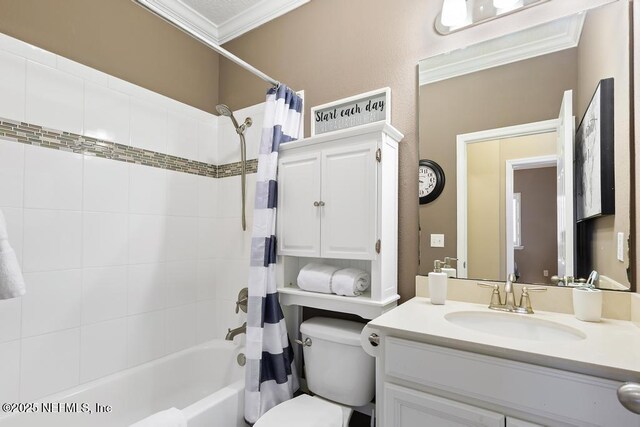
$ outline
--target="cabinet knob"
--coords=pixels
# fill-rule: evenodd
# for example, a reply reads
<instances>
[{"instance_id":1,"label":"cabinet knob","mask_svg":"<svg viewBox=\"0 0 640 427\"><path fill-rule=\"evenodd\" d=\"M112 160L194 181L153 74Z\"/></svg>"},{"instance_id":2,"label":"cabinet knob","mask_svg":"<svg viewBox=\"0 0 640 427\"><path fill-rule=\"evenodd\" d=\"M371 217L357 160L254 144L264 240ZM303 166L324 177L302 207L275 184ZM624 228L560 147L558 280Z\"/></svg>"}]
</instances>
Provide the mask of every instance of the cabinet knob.
<instances>
[{"instance_id":1,"label":"cabinet knob","mask_svg":"<svg viewBox=\"0 0 640 427\"><path fill-rule=\"evenodd\" d=\"M373 333L368 337L368 339L370 343L373 347L377 347L378 346L380 342L380 338L377 334Z\"/></svg>"},{"instance_id":2,"label":"cabinet knob","mask_svg":"<svg viewBox=\"0 0 640 427\"><path fill-rule=\"evenodd\" d=\"M636 414L640 414L640 384L634 383L626 383L619 387L617 392L618 398L621 404L627 409L632 412Z\"/></svg>"},{"instance_id":3,"label":"cabinet knob","mask_svg":"<svg viewBox=\"0 0 640 427\"><path fill-rule=\"evenodd\" d=\"M314 201L313 206L316 207L320 206L320 203L318 201Z\"/></svg>"},{"instance_id":4,"label":"cabinet knob","mask_svg":"<svg viewBox=\"0 0 640 427\"><path fill-rule=\"evenodd\" d=\"M319 201L319 206L321 207L325 206L325 202L321 201Z\"/></svg>"}]
</instances>

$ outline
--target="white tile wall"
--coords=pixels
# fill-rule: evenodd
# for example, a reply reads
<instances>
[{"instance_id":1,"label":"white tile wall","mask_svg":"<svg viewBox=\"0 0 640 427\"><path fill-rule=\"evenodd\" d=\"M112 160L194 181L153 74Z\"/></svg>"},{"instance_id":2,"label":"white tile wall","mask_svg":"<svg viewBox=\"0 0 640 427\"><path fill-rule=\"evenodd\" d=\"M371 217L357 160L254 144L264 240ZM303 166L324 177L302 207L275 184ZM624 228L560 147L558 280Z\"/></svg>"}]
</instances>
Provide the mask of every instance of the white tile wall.
<instances>
[{"instance_id":1,"label":"white tile wall","mask_svg":"<svg viewBox=\"0 0 640 427\"><path fill-rule=\"evenodd\" d=\"M168 127L167 122L167 110L153 103L142 100L131 99L131 145L137 147L159 152L167 152L167 131Z\"/></svg>"},{"instance_id":2,"label":"white tile wall","mask_svg":"<svg viewBox=\"0 0 640 427\"><path fill-rule=\"evenodd\" d=\"M164 311L155 311L153 312L127 317L127 364L131 367L151 360L162 356L166 354L165 337L165 315Z\"/></svg>"},{"instance_id":3,"label":"white tile wall","mask_svg":"<svg viewBox=\"0 0 640 427\"><path fill-rule=\"evenodd\" d=\"M88 136L112 142L116 142L127 145L129 144L130 132L130 101L128 96L116 91L102 85L87 82L85 85L84 104L84 133Z\"/></svg>"},{"instance_id":4,"label":"white tile wall","mask_svg":"<svg viewBox=\"0 0 640 427\"><path fill-rule=\"evenodd\" d=\"M0 206L23 207L24 169L24 159L25 145L11 142L0 139Z\"/></svg>"},{"instance_id":5,"label":"white tile wall","mask_svg":"<svg viewBox=\"0 0 640 427\"><path fill-rule=\"evenodd\" d=\"M126 163L90 156L85 156L84 163L83 194L83 207L85 211L91 211L125 213L129 212L129 170L130 166Z\"/></svg>"},{"instance_id":6,"label":"white tile wall","mask_svg":"<svg viewBox=\"0 0 640 427\"><path fill-rule=\"evenodd\" d=\"M29 286L28 291L22 299L22 337L28 337L80 326L81 310L81 270L67 270L38 273L27 273L24 277Z\"/></svg>"},{"instance_id":7,"label":"white tile wall","mask_svg":"<svg viewBox=\"0 0 640 427\"><path fill-rule=\"evenodd\" d=\"M82 313L81 320L83 325L114 319L126 316L127 312L127 266L115 266L117 267L97 268L84 269L82 277Z\"/></svg>"},{"instance_id":8,"label":"white tile wall","mask_svg":"<svg viewBox=\"0 0 640 427\"><path fill-rule=\"evenodd\" d=\"M0 378L2 378L2 387L0 387L0 401L5 402L17 402L19 399L20 375L20 341L10 341L12 342L0 343Z\"/></svg>"},{"instance_id":9,"label":"white tile wall","mask_svg":"<svg viewBox=\"0 0 640 427\"><path fill-rule=\"evenodd\" d=\"M239 178L213 179L0 140L0 207L7 218L11 243L23 265L28 291L26 297L0 302L0 401L33 400L223 335L227 328L239 326L247 317L235 314L235 298L240 288L246 286L250 231L241 231ZM221 119L118 79L0 34L0 117L24 121L215 164L239 161L239 141L228 118ZM235 112L240 121L251 114L255 125L247 132L249 159L257 153L262 105ZM252 218L254 175L249 175L247 209L250 230ZM225 131L229 135L222 150L217 142Z\"/></svg>"},{"instance_id":10,"label":"white tile wall","mask_svg":"<svg viewBox=\"0 0 640 427\"><path fill-rule=\"evenodd\" d=\"M81 330L80 340L81 344L80 353L80 382L86 382L127 368L126 323L126 318L120 318L114 320L83 326Z\"/></svg>"},{"instance_id":11,"label":"white tile wall","mask_svg":"<svg viewBox=\"0 0 640 427\"><path fill-rule=\"evenodd\" d=\"M24 121L25 110L26 62L24 58L8 53L0 51L0 68L2 71L2 79L0 79L0 92L2 95L0 98L0 117L10 118L16 120Z\"/></svg>"},{"instance_id":12,"label":"white tile wall","mask_svg":"<svg viewBox=\"0 0 640 427\"><path fill-rule=\"evenodd\" d=\"M46 150L36 146L25 146L25 199L24 203L26 208L61 209L79 211L82 207L82 183L83 157L79 154L72 154L62 151L50 149Z\"/></svg>"},{"instance_id":13,"label":"white tile wall","mask_svg":"<svg viewBox=\"0 0 640 427\"><path fill-rule=\"evenodd\" d=\"M27 60L26 85L26 103L25 118L27 122L51 128L79 134L83 132L83 103L84 81L79 78L65 72Z\"/></svg>"},{"instance_id":14,"label":"white tile wall","mask_svg":"<svg viewBox=\"0 0 640 427\"><path fill-rule=\"evenodd\" d=\"M77 269L81 268L82 249L82 213L73 211L30 209L24 209L24 233L23 266L24 272L37 272L59 270Z\"/></svg>"},{"instance_id":15,"label":"white tile wall","mask_svg":"<svg viewBox=\"0 0 640 427\"><path fill-rule=\"evenodd\" d=\"M80 328L74 328L53 333L22 339L21 350L20 377L20 400L24 402L34 401L39 398L74 386L79 383L80 349Z\"/></svg>"}]
</instances>

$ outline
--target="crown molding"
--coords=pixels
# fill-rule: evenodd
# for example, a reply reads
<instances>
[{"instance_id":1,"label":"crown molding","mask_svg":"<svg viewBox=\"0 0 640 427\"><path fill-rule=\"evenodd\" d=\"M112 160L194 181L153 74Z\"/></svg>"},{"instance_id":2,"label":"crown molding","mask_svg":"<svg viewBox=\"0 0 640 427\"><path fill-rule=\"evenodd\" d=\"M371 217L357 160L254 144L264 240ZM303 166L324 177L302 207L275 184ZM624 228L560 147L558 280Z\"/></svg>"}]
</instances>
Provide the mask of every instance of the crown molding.
<instances>
[{"instance_id":1,"label":"crown molding","mask_svg":"<svg viewBox=\"0 0 640 427\"><path fill-rule=\"evenodd\" d=\"M206 18L179 0L134 0L144 5L171 23L175 24L179 27L185 27L190 29L198 34L202 37L217 44L219 39L219 30L218 26L214 24Z\"/></svg>"},{"instance_id":2,"label":"crown molding","mask_svg":"<svg viewBox=\"0 0 640 427\"><path fill-rule=\"evenodd\" d=\"M219 30L218 34L219 44L225 43L249 31L262 25L287 13L309 2L311 0L264 0L219 25Z\"/></svg>"},{"instance_id":3,"label":"crown molding","mask_svg":"<svg viewBox=\"0 0 640 427\"><path fill-rule=\"evenodd\" d=\"M575 47L578 45L586 14L582 13L554 21L501 37L466 47L466 48L434 56L421 61L419 65L419 85L424 85L483 70Z\"/></svg>"},{"instance_id":4,"label":"crown molding","mask_svg":"<svg viewBox=\"0 0 640 427\"><path fill-rule=\"evenodd\" d=\"M134 0L149 8L170 22L189 29L193 31L203 38L218 46L293 10L309 2L311 0L263 0L219 25L213 23L198 12L184 3L180 0Z\"/></svg>"}]
</instances>

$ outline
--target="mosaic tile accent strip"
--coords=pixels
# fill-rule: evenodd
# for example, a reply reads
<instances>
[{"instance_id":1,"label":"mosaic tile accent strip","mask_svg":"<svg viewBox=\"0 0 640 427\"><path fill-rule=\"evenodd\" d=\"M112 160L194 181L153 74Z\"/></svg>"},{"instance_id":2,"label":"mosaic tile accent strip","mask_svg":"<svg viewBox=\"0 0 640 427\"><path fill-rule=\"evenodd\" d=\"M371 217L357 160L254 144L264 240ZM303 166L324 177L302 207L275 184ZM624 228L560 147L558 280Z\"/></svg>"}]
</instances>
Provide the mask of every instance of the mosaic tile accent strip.
<instances>
[{"instance_id":1,"label":"mosaic tile accent strip","mask_svg":"<svg viewBox=\"0 0 640 427\"><path fill-rule=\"evenodd\" d=\"M218 178L222 178L236 176L241 174L241 162L236 162L218 166ZM257 173L258 160L256 159L250 159L246 161L246 174Z\"/></svg>"},{"instance_id":2,"label":"mosaic tile accent strip","mask_svg":"<svg viewBox=\"0 0 640 427\"><path fill-rule=\"evenodd\" d=\"M152 151L147 150L62 131L50 129L36 125L12 120L0 118L0 137L20 143L99 157L128 163L132 163L164 169L214 178L230 177L240 174L241 162L232 163L219 166ZM247 160L247 173L255 173L257 169L257 159Z\"/></svg>"}]
</instances>

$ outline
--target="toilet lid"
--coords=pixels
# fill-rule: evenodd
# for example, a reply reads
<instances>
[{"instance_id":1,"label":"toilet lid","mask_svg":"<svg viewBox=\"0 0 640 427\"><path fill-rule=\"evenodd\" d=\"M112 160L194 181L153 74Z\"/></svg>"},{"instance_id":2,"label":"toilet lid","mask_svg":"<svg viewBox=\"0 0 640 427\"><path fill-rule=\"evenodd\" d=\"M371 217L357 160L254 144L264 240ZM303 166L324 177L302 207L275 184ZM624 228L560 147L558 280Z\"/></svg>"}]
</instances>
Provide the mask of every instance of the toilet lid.
<instances>
[{"instance_id":1,"label":"toilet lid","mask_svg":"<svg viewBox=\"0 0 640 427\"><path fill-rule=\"evenodd\" d=\"M293 399L284 402L274 407L261 417L254 425L254 427L284 427L288 426L303 427L343 427L343 412L341 407L333 403L306 395L301 395Z\"/></svg>"}]
</instances>

